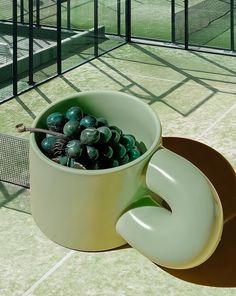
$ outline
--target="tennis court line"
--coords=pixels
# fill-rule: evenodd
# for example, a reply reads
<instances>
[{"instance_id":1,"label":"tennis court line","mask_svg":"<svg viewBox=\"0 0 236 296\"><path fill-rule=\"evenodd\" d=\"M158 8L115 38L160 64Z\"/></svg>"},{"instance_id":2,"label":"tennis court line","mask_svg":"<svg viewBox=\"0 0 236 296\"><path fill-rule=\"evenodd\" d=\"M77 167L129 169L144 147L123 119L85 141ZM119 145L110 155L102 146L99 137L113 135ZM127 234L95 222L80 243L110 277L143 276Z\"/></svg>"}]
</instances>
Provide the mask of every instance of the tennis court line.
<instances>
[{"instance_id":1,"label":"tennis court line","mask_svg":"<svg viewBox=\"0 0 236 296\"><path fill-rule=\"evenodd\" d=\"M198 140L202 137L209 131L217 125L221 120L225 118L228 114L229 113L235 108L236 108L236 103L232 106L225 112L214 122L199 135L195 137L197 138L195 139L199 139Z\"/></svg>"},{"instance_id":2,"label":"tennis court line","mask_svg":"<svg viewBox=\"0 0 236 296\"><path fill-rule=\"evenodd\" d=\"M180 84L186 84L186 81L184 81L186 77L183 74L183 79L182 81L170 79L168 79L157 77L150 76L137 74L126 72L121 72L124 74L128 76L128 74L131 78L132 76L139 77L147 79L158 80L170 82L174 82ZM231 90L235 92L232 94L236 94L234 82L230 82L218 81L221 83L225 83L229 85L230 84L234 85L234 87L227 89L223 87L212 87L218 92L228 92ZM195 87L202 87L202 85L201 84L197 82L193 83L192 84L191 79L189 79L188 85L191 85ZM201 80L207 80L208 82L208 79L202 78L198 79ZM217 81L213 79L212 79L211 81Z\"/></svg>"},{"instance_id":3,"label":"tennis court line","mask_svg":"<svg viewBox=\"0 0 236 296\"><path fill-rule=\"evenodd\" d=\"M73 250L70 251L66 254L68 255L66 255L53 266L37 281L25 292L20 296L30 296L33 291L44 281L55 271L67 260L76 252Z\"/></svg>"}]
</instances>

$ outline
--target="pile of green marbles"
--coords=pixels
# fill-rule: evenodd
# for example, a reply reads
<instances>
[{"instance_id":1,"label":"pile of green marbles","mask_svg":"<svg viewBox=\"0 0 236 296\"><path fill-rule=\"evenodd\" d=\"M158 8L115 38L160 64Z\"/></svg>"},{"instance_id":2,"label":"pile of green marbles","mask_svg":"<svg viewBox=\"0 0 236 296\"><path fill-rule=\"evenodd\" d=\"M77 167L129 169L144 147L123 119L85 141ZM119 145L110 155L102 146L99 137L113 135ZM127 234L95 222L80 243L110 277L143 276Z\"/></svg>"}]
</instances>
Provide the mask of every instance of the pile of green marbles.
<instances>
[{"instance_id":1,"label":"pile of green marbles","mask_svg":"<svg viewBox=\"0 0 236 296\"><path fill-rule=\"evenodd\" d=\"M45 155L54 161L62 165L74 168L85 169L104 169L116 167L125 164L138 158L144 151L133 135L123 133L119 127L115 126L110 126L105 118L98 118L88 114L85 114L79 106L70 107L65 114L58 112L51 113L47 118L46 122L48 130L51 131L61 133L61 136L56 136L49 134L41 141L41 146Z\"/></svg>"}]
</instances>

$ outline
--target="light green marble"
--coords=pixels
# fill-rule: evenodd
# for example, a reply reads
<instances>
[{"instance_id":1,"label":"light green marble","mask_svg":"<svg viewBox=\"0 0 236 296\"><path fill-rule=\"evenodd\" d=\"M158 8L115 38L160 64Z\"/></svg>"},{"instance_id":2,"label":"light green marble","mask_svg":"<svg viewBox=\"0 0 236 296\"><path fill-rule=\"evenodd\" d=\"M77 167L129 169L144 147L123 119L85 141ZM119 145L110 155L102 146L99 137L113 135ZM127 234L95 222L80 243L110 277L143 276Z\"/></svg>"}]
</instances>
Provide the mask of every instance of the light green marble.
<instances>
[{"instance_id":1,"label":"light green marble","mask_svg":"<svg viewBox=\"0 0 236 296\"><path fill-rule=\"evenodd\" d=\"M111 90L124 91L137 96L151 105L158 114L161 120L163 129L163 135L187 137L200 140L221 152L232 164L236 169L236 148L235 121L236 115L235 66L236 62L235 58L216 55L193 53L181 50L135 45L126 45L67 73L62 77L58 77L0 106L0 132L22 136L28 138L28 134L17 134L14 129L16 123L23 122L30 127L34 116L50 103L77 91L94 90ZM135 250L130 248L98 253L70 252L48 240L39 230L30 215L29 192L16 186L1 184L0 197L0 235L0 296L19 296L28 290L30 296L78 296L95 295L102 296L165 295L183 296L190 295L231 296L236 295L236 289L206 287L185 282L170 275L149 261ZM69 255L65 262L59 261Z\"/></svg>"}]
</instances>

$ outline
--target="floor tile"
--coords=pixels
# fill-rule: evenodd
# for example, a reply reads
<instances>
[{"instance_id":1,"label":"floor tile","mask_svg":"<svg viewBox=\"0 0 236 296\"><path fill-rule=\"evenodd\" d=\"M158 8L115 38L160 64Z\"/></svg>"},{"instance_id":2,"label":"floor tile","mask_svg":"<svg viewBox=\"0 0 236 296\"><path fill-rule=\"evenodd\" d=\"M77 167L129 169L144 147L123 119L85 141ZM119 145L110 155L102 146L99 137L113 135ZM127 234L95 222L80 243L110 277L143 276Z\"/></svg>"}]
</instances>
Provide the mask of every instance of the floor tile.
<instances>
[{"instance_id":1,"label":"floor tile","mask_svg":"<svg viewBox=\"0 0 236 296\"><path fill-rule=\"evenodd\" d=\"M0 132L28 138L29 133L19 134L15 132L15 125L21 122L30 127L36 115L49 104L61 98L79 91L98 90L109 90L122 91L137 96L152 107L160 118L164 136L173 136L188 137L203 142L221 152L232 164L236 169L236 120L236 72L233 67L235 59L223 56L189 52L180 50L134 44L123 46L103 56L50 81L3 104L0 108ZM227 296L236 295L236 289L214 288L191 284L175 278L162 270L132 248L127 248L99 253L73 252L55 244L45 237L36 225L30 213L30 193L28 189L0 182L0 292L0 296L66 296L84 296L88 295L105 296L165 295L184 296Z\"/></svg>"},{"instance_id":2,"label":"floor tile","mask_svg":"<svg viewBox=\"0 0 236 296\"><path fill-rule=\"evenodd\" d=\"M165 65L164 61L158 64L152 63L143 63L142 60L137 59L132 61L126 61L113 59L109 58L108 59L106 55L99 59L99 65L101 68L106 67L110 70L116 72L122 76L123 75L128 77L134 74L146 77L150 77L158 79L162 79L166 78L168 80L180 81L185 79L186 77L185 73L181 73L175 69L171 68L169 65Z\"/></svg>"},{"instance_id":3,"label":"floor tile","mask_svg":"<svg viewBox=\"0 0 236 296\"><path fill-rule=\"evenodd\" d=\"M0 208L2 207L10 209L29 214L31 213L30 204L29 190L25 188L15 185L4 182L0 182Z\"/></svg>"},{"instance_id":4,"label":"floor tile","mask_svg":"<svg viewBox=\"0 0 236 296\"><path fill-rule=\"evenodd\" d=\"M184 282L173 277L166 273L135 250L130 248L117 251L112 251L97 253L87 253L77 252L71 257L49 277L32 292L32 296L41 296L45 295L52 296L62 296L66 295L75 296L122 296L131 296L135 295L140 296L147 295L151 296L162 295L169 295L182 296L187 295L191 296L206 295L212 296L231 295L235 295L236 289L224 289L208 288Z\"/></svg>"},{"instance_id":5,"label":"floor tile","mask_svg":"<svg viewBox=\"0 0 236 296\"><path fill-rule=\"evenodd\" d=\"M186 52L181 50L161 48L155 49L155 47L141 47L138 45L134 45L133 52L137 57L135 62L142 68L144 68L143 61L148 61L154 65L159 65L159 67L155 67L159 70L159 74L156 74L157 77L171 79L173 80L178 78L177 73L180 77L182 76L197 83L202 84L210 89L213 89L219 91L226 91L235 93L236 77L236 72L232 70L233 57L225 57L200 53ZM147 56L142 59L138 59L138 52L140 51ZM126 72L130 71L133 67L127 67ZM166 69L170 72L165 75ZM210 58L214 56L214 59ZM116 63L114 59L113 63ZM216 56L216 61L214 60ZM152 61L156 60L156 62Z\"/></svg>"},{"instance_id":6,"label":"floor tile","mask_svg":"<svg viewBox=\"0 0 236 296\"><path fill-rule=\"evenodd\" d=\"M36 281L40 278L58 261L69 251L57 245L46 238L41 232L35 224L31 215L8 209L2 207L0 210L0 244L1 248L0 265L0 296L16 296L21 295Z\"/></svg>"},{"instance_id":7,"label":"floor tile","mask_svg":"<svg viewBox=\"0 0 236 296\"><path fill-rule=\"evenodd\" d=\"M229 161L236 170L236 102L218 123L212 126L211 129L205 131L198 139L208 145L215 149L224 155Z\"/></svg>"},{"instance_id":8,"label":"floor tile","mask_svg":"<svg viewBox=\"0 0 236 296\"><path fill-rule=\"evenodd\" d=\"M165 102L155 102L150 106L156 111L160 118L162 123L163 131L163 135L168 136L176 136L187 137L197 139L210 125L215 123L221 116L225 112L235 104L236 100L236 96L227 94L217 93L208 98L204 95L200 104L193 109L194 110L188 109L192 112L186 116L180 114L179 110L174 109L172 105L166 105ZM184 109L184 106L180 107ZM191 107L191 100L190 105Z\"/></svg>"}]
</instances>

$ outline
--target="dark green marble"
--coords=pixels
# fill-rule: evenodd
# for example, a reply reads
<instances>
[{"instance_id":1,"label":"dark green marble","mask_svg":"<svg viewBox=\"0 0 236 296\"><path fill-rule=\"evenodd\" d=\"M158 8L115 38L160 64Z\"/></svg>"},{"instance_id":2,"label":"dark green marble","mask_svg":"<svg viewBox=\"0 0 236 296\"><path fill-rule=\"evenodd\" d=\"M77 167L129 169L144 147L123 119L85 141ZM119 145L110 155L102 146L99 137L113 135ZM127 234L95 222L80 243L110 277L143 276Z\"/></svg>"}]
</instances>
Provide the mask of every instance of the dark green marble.
<instances>
[{"instance_id":1,"label":"dark green marble","mask_svg":"<svg viewBox=\"0 0 236 296\"><path fill-rule=\"evenodd\" d=\"M68 165L70 158L67 156L59 156L58 159L59 163L64 166L68 166Z\"/></svg>"},{"instance_id":2,"label":"dark green marble","mask_svg":"<svg viewBox=\"0 0 236 296\"><path fill-rule=\"evenodd\" d=\"M85 149L87 160L92 161L97 160L99 156L99 152L98 149L92 146L87 145L85 148Z\"/></svg>"},{"instance_id":3,"label":"dark green marble","mask_svg":"<svg viewBox=\"0 0 236 296\"><path fill-rule=\"evenodd\" d=\"M126 148L126 151L129 151L133 149L135 145L135 137L131 135L125 134L127 135L122 135L120 141L121 144L125 146L124 147Z\"/></svg>"},{"instance_id":4,"label":"dark green marble","mask_svg":"<svg viewBox=\"0 0 236 296\"><path fill-rule=\"evenodd\" d=\"M71 120L69 121L64 125L63 132L66 136L71 137L79 137L81 130L81 129L80 125L78 121Z\"/></svg>"},{"instance_id":5,"label":"dark green marble","mask_svg":"<svg viewBox=\"0 0 236 296\"><path fill-rule=\"evenodd\" d=\"M91 145L92 145L98 142L100 138L100 134L98 130L96 128L90 127L92 128L87 128L82 131L80 136L80 140L82 144Z\"/></svg>"},{"instance_id":6,"label":"dark green marble","mask_svg":"<svg viewBox=\"0 0 236 296\"><path fill-rule=\"evenodd\" d=\"M120 159L124 157L126 153L126 149L123 144L118 143L117 145L113 146L114 156L115 158Z\"/></svg>"},{"instance_id":7,"label":"dark green marble","mask_svg":"<svg viewBox=\"0 0 236 296\"><path fill-rule=\"evenodd\" d=\"M96 129L99 131L100 135L99 143L103 144L108 142L111 138L112 137L112 133L110 129L106 126L103 126Z\"/></svg>"},{"instance_id":8,"label":"dark green marble","mask_svg":"<svg viewBox=\"0 0 236 296\"><path fill-rule=\"evenodd\" d=\"M119 127L112 125L114 126L110 126L108 127L112 130L116 130L119 134L120 136L124 133L122 131Z\"/></svg>"},{"instance_id":9,"label":"dark green marble","mask_svg":"<svg viewBox=\"0 0 236 296\"><path fill-rule=\"evenodd\" d=\"M79 121L80 121L83 116L83 112L81 108L77 106L72 106L74 107L69 108L66 113L66 117L68 120Z\"/></svg>"},{"instance_id":10,"label":"dark green marble","mask_svg":"<svg viewBox=\"0 0 236 296\"><path fill-rule=\"evenodd\" d=\"M122 165L128 163L130 160L128 154L125 154L125 156L119 160L119 164Z\"/></svg>"},{"instance_id":11,"label":"dark green marble","mask_svg":"<svg viewBox=\"0 0 236 296\"><path fill-rule=\"evenodd\" d=\"M46 122L48 129L53 131L60 132L62 129L64 125L65 121L65 117L59 112L55 112L51 114L50 114L47 118Z\"/></svg>"},{"instance_id":12,"label":"dark green marble","mask_svg":"<svg viewBox=\"0 0 236 296\"><path fill-rule=\"evenodd\" d=\"M42 140L41 145L41 146L46 153L51 154L53 153L53 149L56 139L57 138L53 136L51 137L47 137Z\"/></svg>"},{"instance_id":13,"label":"dark green marble","mask_svg":"<svg viewBox=\"0 0 236 296\"><path fill-rule=\"evenodd\" d=\"M81 156L82 152L83 151L82 146L79 140L72 140L68 142L65 148L65 152L68 157L73 158L77 158Z\"/></svg>"},{"instance_id":14,"label":"dark green marble","mask_svg":"<svg viewBox=\"0 0 236 296\"><path fill-rule=\"evenodd\" d=\"M131 161L136 159L141 156L141 155L140 151L136 148L133 149L128 152L128 153L130 160Z\"/></svg>"},{"instance_id":15,"label":"dark green marble","mask_svg":"<svg viewBox=\"0 0 236 296\"><path fill-rule=\"evenodd\" d=\"M116 159L110 159L108 163L108 167L106 168L112 168L120 166L119 165L119 161Z\"/></svg>"},{"instance_id":16,"label":"dark green marble","mask_svg":"<svg viewBox=\"0 0 236 296\"><path fill-rule=\"evenodd\" d=\"M80 126L82 126L84 128L95 127L97 123L97 121L95 117L88 115L86 116L84 116L80 121Z\"/></svg>"},{"instance_id":17,"label":"dark green marble","mask_svg":"<svg viewBox=\"0 0 236 296\"><path fill-rule=\"evenodd\" d=\"M112 145L116 144L120 141L120 137L121 137L119 132L117 130L111 129L112 135L108 143Z\"/></svg>"},{"instance_id":18,"label":"dark green marble","mask_svg":"<svg viewBox=\"0 0 236 296\"><path fill-rule=\"evenodd\" d=\"M101 117L99 118L97 118L97 127L106 126L108 126L108 121L105 119Z\"/></svg>"},{"instance_id":19,"label":"dark green marble","mask_svg":"<svg viewBox=\"0 0 236 296\"><path fill-rule=\"evenodd\" d=\"M109 159L113 157L113 150L111 146L105 146L101 148L100 147L100 152L101 156L102 156Z\"/></svg>"}]
</instances>

